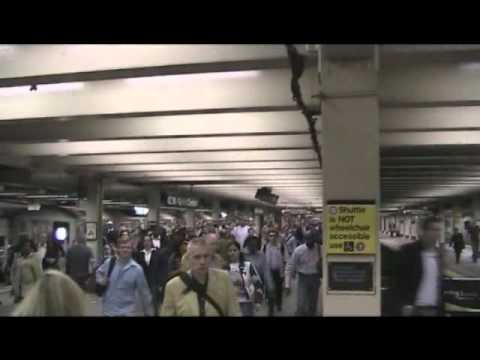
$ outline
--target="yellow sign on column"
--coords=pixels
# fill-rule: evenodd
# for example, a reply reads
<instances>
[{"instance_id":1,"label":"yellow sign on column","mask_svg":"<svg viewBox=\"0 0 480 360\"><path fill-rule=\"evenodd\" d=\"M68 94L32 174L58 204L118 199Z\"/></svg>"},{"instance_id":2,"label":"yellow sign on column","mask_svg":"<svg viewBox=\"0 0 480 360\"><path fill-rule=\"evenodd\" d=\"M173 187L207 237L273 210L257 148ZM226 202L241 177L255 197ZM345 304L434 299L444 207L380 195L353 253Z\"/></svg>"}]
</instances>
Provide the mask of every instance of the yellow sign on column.
<instances>
[{"instance_id":1,"label":"yellow sign on column","mask_svg":"<svg viewBox=\"0 0 480 360\"><path fill-rule=\"evenodd\" d=\"M377 213L376 205L372 204L364 205L360 204L327 204L326 223L326 250L327 254L375 254L376 252L378 231L377 226Z\"/></svg>"}]
</instances>

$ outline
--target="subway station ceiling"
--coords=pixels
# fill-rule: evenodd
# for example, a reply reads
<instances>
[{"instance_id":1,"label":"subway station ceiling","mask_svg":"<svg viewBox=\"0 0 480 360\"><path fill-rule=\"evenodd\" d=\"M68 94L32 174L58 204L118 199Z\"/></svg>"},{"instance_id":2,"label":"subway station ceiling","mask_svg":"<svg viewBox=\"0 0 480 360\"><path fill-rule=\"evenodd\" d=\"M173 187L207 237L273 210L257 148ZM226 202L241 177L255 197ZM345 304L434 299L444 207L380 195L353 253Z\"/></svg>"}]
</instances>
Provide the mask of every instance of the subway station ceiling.
<instances>
[{"instance_id":1,"label":"subway station ceiling","mask_svg":"<svg viewBox=\"0 0 480 360\"><path fill-rule=\"evenodd\" d=\"M0 45L0 200L28 194L35 185L56 193L70 193L81 175L100 175L106 178L114 195L156 186L190 190L206 195L252 202L257 188L267 186L280 196L279 206L322 207L322 172L311 143L307 123L293 101L290 86L291 73L284 45ZM385 208L419 205L476 192L480 185L480 45L385 45L380 47L379 97L380 101L382 204ZM307 68L301 80L303 97L309 108L320 111L316 52L308 52L305 46L296 45L308 57ZM316 126L321 146L322 138L321 114Z\"/></svg>"}]
</instances>

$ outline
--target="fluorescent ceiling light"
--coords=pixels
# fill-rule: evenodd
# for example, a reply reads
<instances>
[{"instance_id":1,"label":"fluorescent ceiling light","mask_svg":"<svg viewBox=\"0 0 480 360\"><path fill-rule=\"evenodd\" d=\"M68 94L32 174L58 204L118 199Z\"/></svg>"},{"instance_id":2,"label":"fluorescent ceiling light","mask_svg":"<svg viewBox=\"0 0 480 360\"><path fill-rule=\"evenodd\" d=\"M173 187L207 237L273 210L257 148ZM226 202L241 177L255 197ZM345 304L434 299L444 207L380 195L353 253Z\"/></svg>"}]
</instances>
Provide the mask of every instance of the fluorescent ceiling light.
<instances>
[{"instance_id":1,"label":"fluorescent ceiling light","mask_svg":"<svg viewBox=\"0 0 480 360\"><path fill-rule=\"evenodd\" d=\"M149 208L146 207L134 206L134 210L136 215L141 216L146 216L149 212Z\"/></svg>"},{"instance_id":2,"label":"fluorescent ceiling light","mask_svg":"<svg viewBox=\"0 0 480 360\"><path fill-rule=\"evenodd\" d=\"M254 78L259 76L261 72L257 70L250 70L246 71L241 71L219 72L204 73L184 74L170 75L154 76L144 77L128 78L123 80L130 85L141 85L156 84L167 81L184 81L207 80L216 80L235 79Z\"/></svg>"},{"instance_id":3,"label":"fluorescent ceiling light","mask_svg":"<svg viewBox=\"0 0 480 360\"><path fill-rule=\"evenodd\" d=\"M31 86L24 86L6 87L0 88L0 96L11 96L32 94L41 93L50 93L63 92L74 91L78 90L83 89L85 83L81 82L71 82L67 83L45 84L36 85L37 90L31 91Z\"/></svg>"},{"instance_id":4,"label":"fluorescent ceiling light","mask_svg":"<svg viewBox=\"0 0 480 360\"><path fill-rule=\"evenodd\" d=\"M7 197L18 196L22 197L26 195L26 193L12 192L3 192L5 193L0 193L0 197Z\"/></svg>"},{"instance_id":5,"label":"fluorescent ceiling light","mask_svg":"<svg viewBox=\"0 0 480 360\"><path fill-rule=\"evenodd\" d=\"M30 211L40 211L41 207L41 204L35 203L37 204L31 204L27 205L27 210Z\"/></svg>"},{"instance_id":6,"label":"fluorescent ceiling light","mask_svg":"<svg viewBox=\"0 0 480 360\"><path fill-rule=\"evenodd\" d=\"M123 202L117 201L105 200L104 199L103 204L108 205L116 205L123 206L123 205L127 206L131 205L131 202Z\"/></svg>"},{"instance_id":7,"label":"fluorescent ceiling light","mask_svg":"<svg viewBox=\"0 0 480 360\"><path fill-rule=\"evenodd\" d=\"M55 234L55 238L60 241L64 241L67 239L68 233L67 229L64 227L60 227L56 229Z\"/></svg>"},{"instance_id":8,"label":"fluorescent ceiling light","mask_svg":"<svg viewBox=\"0 0 480 360\"><path fill-rule=\"evenodd\" d=\"M26 195L25 198L30 199L68 199L69 197L69 195Z\"/></svg>"}]
</instances>

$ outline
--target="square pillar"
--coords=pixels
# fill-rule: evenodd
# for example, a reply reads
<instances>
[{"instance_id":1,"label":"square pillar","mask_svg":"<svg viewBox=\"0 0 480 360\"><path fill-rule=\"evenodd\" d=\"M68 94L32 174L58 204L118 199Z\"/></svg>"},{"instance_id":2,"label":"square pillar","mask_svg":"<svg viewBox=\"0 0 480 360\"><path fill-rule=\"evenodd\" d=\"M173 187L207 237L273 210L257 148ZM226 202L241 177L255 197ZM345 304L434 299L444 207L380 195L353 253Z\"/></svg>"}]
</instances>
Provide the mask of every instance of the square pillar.
<instances>
[{"instance_id":1,"label":"square pillar","mask_svg":"<svg viewBox=\"0 0 480 360\"><path fill-rule=\"evenodd\" d=\"M104 253L103 228L103 210L104 188L103 179L99 177L81 177L79 180L81 188L85 190L85 194L81 194L81 197L85 196L87 200L81 199L79 202L80 207L86 211L86 223L96 223L96 236L95 240L88 240L87 245L91 247L93 252L96 257L97 261L102 261ZM86 232L86 228L82 231Z\"/></svg>"},{"instance_id":2,"label":"square pillar","mask_svg":"<svg viewBox=\"0 0 480 360\"><path fill-rule=\"evenodd\" d=\"M377 93L376 47L372 45L324 45L321 50L322 132L322 144L324 209L331 209L324 212L323 230L328 236L324 242L322 295L324 316L381 316L381 283L380 244L378 240L378 210L380 206L380 142L379 107ZM345 242L341 255L334 252L328 243L333 243L332 219L329 212L342 211L333 209L333 203L355 204L355 202L373 207L374 214L370 223L373 235L367 242L374 250L365 255L359 250L351 251ZM373 287L369 290L345 290L348 286L338 290L329 290L337 276L349 277L349 269L371 269L371 275L365 276L361 275L363 270L351 275L370 279ZM339 269L336 273L330 275L330 269ZM355 239L354 249L360 241ZM346 267L338 266L343 263Z\"/></svg>"},{"instance_id":3,"label":"square pillar","mask_svg":"<svg viewBox=\"0 0 480 360\"><path fill-rule=\"evenodd\" d=\"M186 227L189 229L194 229L195 227L195 214L193 210L188 209L184 214L185 224L186 222Z\"/></svg>"},{"instance_id":4,"label":"square pillar","mask_svg":"<svg viewBox=\"0 0 480 360\"><path fill-rule=\"evenodd\" d=\"M218 220L221 218L220 213L221 213L220 202L219 200L215 199L213 202L212 216L214 220Z\"/></svg>"},{"instance_id":5,"label":"square pillar","mask_svg":"<svg viewBox=\"0 0 480 360\"><path fill-rule=\"evenodd\" d=\"M161 205L161 197L159 189L156 187L155 187L148 188L147 193L148 206L149 210L148 217L147 216L149 226L152 225L156 227L158 227L159 223L159 208Z\"/></svg>"},{"instance_id":6,"label":"square pillar","mask_svg":"<svg viewBox=\"0 0 480 360\"><path fill-rule=\"evenodd\" d=\"M480 196L478 195L477 195L473 197L472 206L472 210L473 216L472 223L477 224L477 222L480 226Z\"/></svg>"}]
</instances>

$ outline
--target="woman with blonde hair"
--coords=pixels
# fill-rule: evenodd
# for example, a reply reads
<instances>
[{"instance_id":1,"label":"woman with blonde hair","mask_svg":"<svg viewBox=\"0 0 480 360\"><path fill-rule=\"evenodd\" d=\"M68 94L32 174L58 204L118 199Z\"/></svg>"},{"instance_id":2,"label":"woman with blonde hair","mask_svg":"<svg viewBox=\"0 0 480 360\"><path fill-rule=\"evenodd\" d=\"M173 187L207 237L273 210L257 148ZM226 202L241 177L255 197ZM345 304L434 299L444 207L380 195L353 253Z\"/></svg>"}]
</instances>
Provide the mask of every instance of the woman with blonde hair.
<instances>
[{"instance_id":1,"label":"woman with blonde hair","mask_svg":"<svg viewBox=\"0 0 480 360\"><path fill-rule=\"evenodd\" d=\"M35 285L24 299L13 312L13 316L86 316L86 301L84 292L71 278L59 271L51 269L46 271L41 279Z\"/></svg>"}]
</instances>

